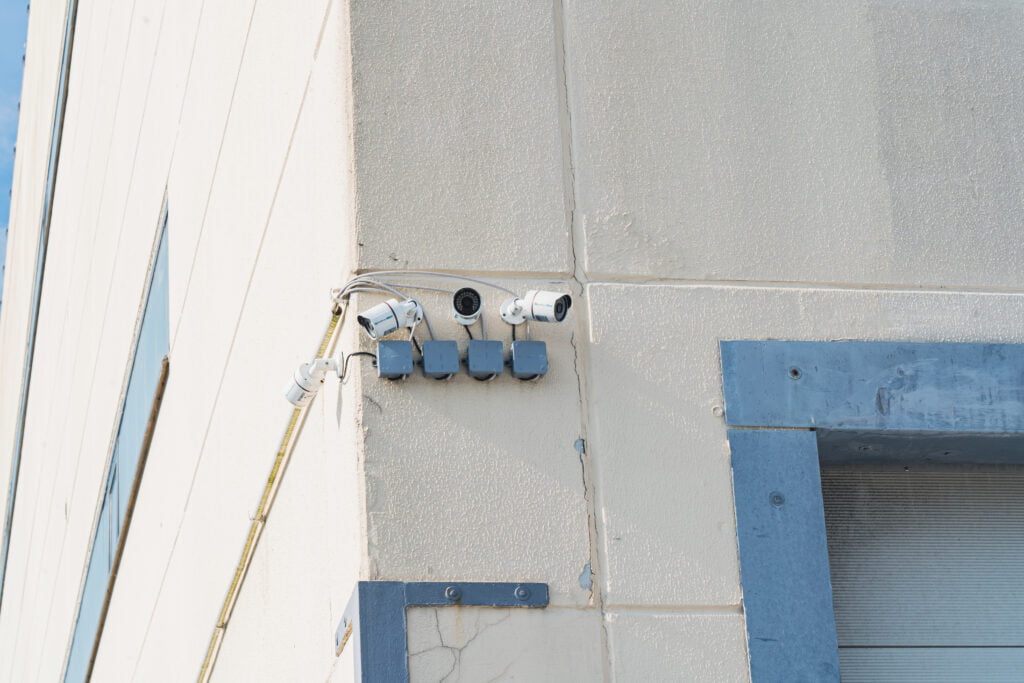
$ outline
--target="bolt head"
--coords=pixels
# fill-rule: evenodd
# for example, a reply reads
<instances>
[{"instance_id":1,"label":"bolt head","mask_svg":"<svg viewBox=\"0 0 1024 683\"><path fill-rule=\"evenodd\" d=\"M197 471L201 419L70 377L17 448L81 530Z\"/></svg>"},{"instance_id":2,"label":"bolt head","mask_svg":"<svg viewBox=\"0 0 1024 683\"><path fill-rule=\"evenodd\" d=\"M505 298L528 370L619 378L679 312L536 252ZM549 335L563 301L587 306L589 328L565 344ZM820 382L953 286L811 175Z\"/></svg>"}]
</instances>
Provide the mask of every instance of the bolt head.
<instances>
[{"instance_id":1,"label":"bolt head","mask_svg":"<svg viewBox=\"0 0 1024 683\"><path fill-rule=\"evenodd\" d=\"M448 586L445 590L444 594L446 599L453 602L458 601L462 596L462 591L456 586Z\"/></svg>"},{"instance_id":2,"label":"bolt head","mask_svg":"<svg viewBox=\"0 0 1024 683\"><path fill-rule=\"evenodd\" d=\"M525 601L530 597L530 593L529 589L524 586L517 586L514 592L516 598L521 601Z\"/></svg>"}]
</instances>

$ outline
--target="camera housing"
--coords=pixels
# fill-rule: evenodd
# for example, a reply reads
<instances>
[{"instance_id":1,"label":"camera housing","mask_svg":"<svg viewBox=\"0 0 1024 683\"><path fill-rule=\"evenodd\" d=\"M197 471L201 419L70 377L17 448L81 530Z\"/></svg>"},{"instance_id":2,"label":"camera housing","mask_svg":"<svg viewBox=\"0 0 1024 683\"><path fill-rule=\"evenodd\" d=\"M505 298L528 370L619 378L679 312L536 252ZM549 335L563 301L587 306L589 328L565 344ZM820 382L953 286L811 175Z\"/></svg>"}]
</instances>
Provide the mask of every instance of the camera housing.
<instances>
[{"instance_id":1,"label":"camera housing","mask_svg":"<svg viewBox=\"0 0 1024 683\"><path fill-rule=\"evenodd\" d=\"M310 362L301 364L294 374L292 379L285 391L285 396L288 401L297 408L301 408L309 404L315 396L324 382L325 377L328 371L333 371L340 376L341 366L337 358L318 358Z\"/></svg>"},{"instance_id":2,"label":"camera housing","mask_svg":"<svg viewBox=\"0 0 1024 683\"><path fill-rule=\"evenodd\" d=\"M510 298L504 301L500 308L500 315L505 322L512 325L519 325L526 321L547 322L563 322L572 304L572 300L569 294L539 290L530 290L521 298Z\"/></svg>"},{"instance_id":3,"label":"camera housing","mask_svg":"<svg viewBox=\"0 0 1024 683\"><path fill-rule=\"evenodd\" d=\"M482 297L478 291L469 287L463 287L454 293L452 303L452 315L455 321L460 324L466 326L472 325L480 318L482 311Z\"/></svg>"},{"instance_id":4,"label":"camera housing","mask_svg":"<svg viewBox=\"0 0 1024 683\"><path fill-rule=\"evenodd\" d=\"M413 327L423 319L423 309L419 303L411 299L400 301L396 299L389 299L383 303L376 305L357 316L357 322L364 328L371 339L376 340L389 334L400 328Z\"/></svg>"},{"instance_id":5,"label":"camera housing","mask_svg":"<svg viewBox=\"0 0 1024 683\"><path fill-rule=\"evenodd\" d=\"M308 404L316 394L322 382L322 378L316 378L310 371L309 363L303 363L296 371L285 392L285 397L290 403L296 407L302 407Z\"/></svg>"}]
</instances>

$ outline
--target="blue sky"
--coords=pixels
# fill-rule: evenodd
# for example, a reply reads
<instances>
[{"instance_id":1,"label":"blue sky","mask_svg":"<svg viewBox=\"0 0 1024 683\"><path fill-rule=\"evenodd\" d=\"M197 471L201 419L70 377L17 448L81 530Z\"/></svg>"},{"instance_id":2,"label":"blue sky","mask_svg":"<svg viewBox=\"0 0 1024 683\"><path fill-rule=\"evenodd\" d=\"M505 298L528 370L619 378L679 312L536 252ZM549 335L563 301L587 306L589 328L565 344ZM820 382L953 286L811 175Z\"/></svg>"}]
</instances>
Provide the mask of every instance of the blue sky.
<instances>
[{"instance_id":1,"label":"blue sky","mask_svg":"<svg viewBox=\"0 0 1024 683\"><path fill-rule=\"evenodd\" d=\"M9 214L9 201L20 92L23 64L24 47L27 22L26 0L0 0L0 270L6 249L6 237ZM2 280L0 280L0 298L2 298Z\"/></svg>"}]
</instances>

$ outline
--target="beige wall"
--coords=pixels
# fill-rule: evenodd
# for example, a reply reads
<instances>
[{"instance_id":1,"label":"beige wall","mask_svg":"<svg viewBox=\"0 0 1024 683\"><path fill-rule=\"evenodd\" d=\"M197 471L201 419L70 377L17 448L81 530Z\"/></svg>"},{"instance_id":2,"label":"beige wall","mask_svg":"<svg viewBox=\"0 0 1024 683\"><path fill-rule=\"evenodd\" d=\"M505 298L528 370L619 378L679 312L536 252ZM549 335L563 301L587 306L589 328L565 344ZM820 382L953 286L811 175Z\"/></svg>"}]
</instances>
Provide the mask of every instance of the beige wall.
<instances>
[{"instance_id":1,"label":"beige wall","mask_svg":"<svg viewBox=\"0 0 1024 683\"><path fill-rule=\"evenodd\" d=\"M107 0L82 4L36 356L64 362L36 363L0 634L0 679L54 680L66 654L164 187L170 204L171 376L97 661L96 680L177 680L197 672L289 412L280 387L317 346L329 316L328 292L352 269L425 268L482 276L518 291L540 286L574 293L569 323L532 327L548 345L552 371L542 381L377 381L368 365L341 389L331 378L316 399L225 638L213 680L349 680L352 654L335 659L332 638L355 579L541 581L551 585L551 606L542 611L422 609L409 614L413 680L483 680L503 673L524 680L747 680L745 637L717 343L728 338L1024 341L1021 258L1024 9L1010 2L708 4L592 2L413 2L244 0L232 3ZM20 378L63 5L35 0L32 11L0 342L0 373ZM443 295L421 298L440 337L462 339ZM0 385L0 445L14 439L17 379ZM502 296L484 291L491 333L509 339L495 312ZM340 346L369 348L348 320ZM6 477L10 446L0 448L0 476Z\"/></svg>"}]
</instances>

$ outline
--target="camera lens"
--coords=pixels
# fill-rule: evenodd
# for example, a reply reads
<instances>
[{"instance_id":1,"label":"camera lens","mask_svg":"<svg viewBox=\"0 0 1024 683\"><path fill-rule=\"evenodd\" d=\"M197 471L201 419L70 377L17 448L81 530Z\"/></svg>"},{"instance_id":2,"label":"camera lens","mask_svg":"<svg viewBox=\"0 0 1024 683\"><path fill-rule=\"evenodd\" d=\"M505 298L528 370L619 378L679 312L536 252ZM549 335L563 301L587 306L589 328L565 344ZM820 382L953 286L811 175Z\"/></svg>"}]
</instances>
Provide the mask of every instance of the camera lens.
<instances>
[{"instance_id":1,"label":"camera lens","mask_svg":"<svg viewBox=\"0 0 1024 683\"><path fill-rule=\"evenodd\" d=\"M464 316L471 316L475 314L480 310L481 304L481 295L474 289L466 287L459 290L455 293L453 300L453 307L458 314Z\"/></svg>"},{"instance_id":2,"label":"camera lens","mask_svg":"<svg viewBox=\"0 0 1024 683\"><path fill-rule=\"evenodd\" d=\"M571 298L568 294L556 300L554 307L554 317L556 322L560 322L564 319L571 304Z\"/></svg>"}]
</instances>

